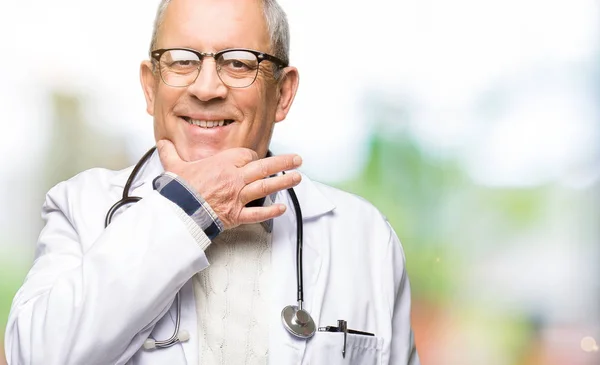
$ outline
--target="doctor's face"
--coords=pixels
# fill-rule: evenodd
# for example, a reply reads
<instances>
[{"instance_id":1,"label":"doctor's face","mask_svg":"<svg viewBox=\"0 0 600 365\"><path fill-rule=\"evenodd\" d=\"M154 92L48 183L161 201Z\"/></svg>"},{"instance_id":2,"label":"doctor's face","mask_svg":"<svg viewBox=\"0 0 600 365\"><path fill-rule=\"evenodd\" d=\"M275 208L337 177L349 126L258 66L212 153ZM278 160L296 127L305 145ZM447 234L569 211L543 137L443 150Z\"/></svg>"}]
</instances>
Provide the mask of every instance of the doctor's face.
<instances>
[{"instance_id":1,"label":"doctor's face","mask_svg":"<svg viewBox=\"0 0 600 365\"><path fill-rule=\"evenodd\" d=\"M150 61L144 61L141 66L141 80L147 103L147 112L154 117L154 132L156 140L167 139L173 142L179 154L184 160L192 161L204 158L226 149L237 147L245 147L255 150L260 157L265 156L272 135L274 124L285 118L293 101L298 83L298 74L295 68L286 66L279 80L274 79L271 61L261 61L256 79L250 86L243 88L230 88L223 83L218 76L214 57L203 57L199 77L188 87L169 86L161 80L158 63L154 67ZM270 39L260 0L171 0L158 33L155 49L186 48L212 53L231 48L245 48L271 54Z\"/></svg>"}]
</instances>

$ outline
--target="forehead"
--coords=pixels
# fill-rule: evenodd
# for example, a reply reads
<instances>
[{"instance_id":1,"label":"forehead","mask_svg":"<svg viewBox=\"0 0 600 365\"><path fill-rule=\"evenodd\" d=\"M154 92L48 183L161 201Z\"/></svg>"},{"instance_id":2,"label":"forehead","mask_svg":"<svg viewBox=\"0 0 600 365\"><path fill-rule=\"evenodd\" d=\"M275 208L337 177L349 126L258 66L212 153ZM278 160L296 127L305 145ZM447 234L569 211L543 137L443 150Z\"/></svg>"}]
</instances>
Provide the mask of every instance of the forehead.
<instances>
[{"instance_id":1,"label":"forehead","mask_svg":"<svg viewBox=\"0 0 600 365\"><path fill-rule=\"evenodd\" d=\"M262 0L172 0L167 8L158 34L157 43L157 48L186 47L197 49L204 52L212 52L227 48L249 48L264 51L269 51L270 40L263 12Z\"/></svg>"}]
</instances>

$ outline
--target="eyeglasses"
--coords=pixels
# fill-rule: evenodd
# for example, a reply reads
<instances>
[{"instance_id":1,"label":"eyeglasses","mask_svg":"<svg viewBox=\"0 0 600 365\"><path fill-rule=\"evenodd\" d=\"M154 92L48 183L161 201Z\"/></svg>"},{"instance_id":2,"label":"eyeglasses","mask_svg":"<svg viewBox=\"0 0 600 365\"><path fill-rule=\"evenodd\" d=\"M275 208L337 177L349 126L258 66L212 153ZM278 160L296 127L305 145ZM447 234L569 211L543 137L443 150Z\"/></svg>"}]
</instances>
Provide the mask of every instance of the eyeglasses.
<instances>
[{"instance_id":1,"label":"eyeglasses","mask_svg":"<svg viewBox=\"0 0 600 365\"><path fill-rule=\"evenodd\" d=\"M257 77L260 63L266 60L275 64L278 69L287 67L287 63L277 57L258 51L246 49L228 49L213 53L203 53L190 49L179 48L159 49L151 52L151 57L157 62L161 78L165 84L174 87L187 87L194 83L199 75L205 56L214 58L218 76L225 85L231 88L242 88L249 87Z\"/></svg>"}]
</instances>

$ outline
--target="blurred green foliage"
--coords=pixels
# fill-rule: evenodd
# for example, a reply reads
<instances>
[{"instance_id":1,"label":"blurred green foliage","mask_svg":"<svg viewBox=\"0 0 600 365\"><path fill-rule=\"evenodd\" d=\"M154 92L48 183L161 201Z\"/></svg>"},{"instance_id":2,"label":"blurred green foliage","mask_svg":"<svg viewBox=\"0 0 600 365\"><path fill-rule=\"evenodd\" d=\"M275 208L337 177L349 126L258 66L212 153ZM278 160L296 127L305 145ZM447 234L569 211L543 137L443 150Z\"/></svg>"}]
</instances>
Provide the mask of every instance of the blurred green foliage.
<instances>
[{"instance_id":1,"label":"blurred green foliage","mask_svg":"<svg viewBox=\"0 0 600 365\"><path fill-rule=\"evenodd\" d=\"M0 332L0 339L4 339L4 330L6 326L8 316L13 298L19 288L22 284L30 265L23 262L23 260L14 260L15 257L21 258L24 257L23 252L15 252L15 250L3 249L2 248L0 256Z\"/></svg>"},{"instance_id":2,"label":"blurred green foliage","mask_svg":"<svg viewBox=\"0 0 600 365\"><path fill-rule=\"evenodd\" d=\"M391 223L403 244L413 293L416 298L434 303L443 303L451 298L471 264L471 255L490 249L529 229L542 219L547 199L551 191L546 188L521 188L517 189L485 187L475 184L456 160L426 153L410 135L399 132L394 133L378 131L372 136L369 148L369 157L363 171L355 178L337 186L364 197L378 207Z\"/></svg>"},{"instance_id":3,"label":"blurred green foliage","mask_svg":"<svg viewBox=\"0 0 600 365\"><path fill-rule=\"evenodd\" d=\"M369 158L364 170L358 177L340 185L344 189L364 197L380 209L393 226L402 242L407 259L407 265L411 280L411 286L415 296L434 302L442 300L451 295L456 274L452 269L459 263L460 257L447 248L448 235L451 229L445 220L446 206L443 200L449 196L444 193L450 189L454 190L464 179L460 170L451 162L434 161L420 150L415 143L405 136L392 139L376 134L371 138Z\"/></svg>"}]
</instances>

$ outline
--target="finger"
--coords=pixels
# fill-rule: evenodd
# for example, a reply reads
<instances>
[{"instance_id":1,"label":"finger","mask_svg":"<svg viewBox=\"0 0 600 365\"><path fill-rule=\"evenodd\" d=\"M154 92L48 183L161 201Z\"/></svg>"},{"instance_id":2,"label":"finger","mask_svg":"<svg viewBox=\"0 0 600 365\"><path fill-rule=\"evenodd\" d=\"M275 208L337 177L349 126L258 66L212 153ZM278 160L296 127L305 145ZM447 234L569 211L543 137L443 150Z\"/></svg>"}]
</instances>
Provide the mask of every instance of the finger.
<instances>
[{"instance_id":1,"label":"finger","mask_svg":"<svg viewBox=\"0 0 600 365\"><path fill-rule=\"evenodd\" d=\"M293 169L299 167L302 163L302 159L299 155L293 154L287 154L261 159L248 163L244 168L243 174L245 184L248 184L252 182L278 173L282 171Z\"/></svg>"},{"instance_id":2,"label":"finger","mask_svg":"<svg viewBox=\"0 0 600 365\"><path fill-rule=\"evenodd\" d=\"M233 162L236 167L242 167L246 165L250 162L258 159L258 155L254 150L246 148L234 148L223 151L223 153L229 157L227 158L231 158Z\"/></svg>"},{"instance_id":3,"label":"finger","mask_svg":"<svg viewBox=\"0 0 600 365\"><path fill-rule=\"evenodd\" d=\"M266 207L261 207L243 208L239 216L239 224L249 224L262 222L271 219L275 218L282 215L286 211L286 206L282 204L276 204Z\"/></svg>"},{"instance_id":4,"label":"finger","mask_svg":"<svg viewBox=\"0 0 600 365\"><path fill-rule=\"evenodd\" d=\"M245 186L240 192L240 199L243 205L255 200L262 198L279 191L291 188L299 184L302 178L299 172L291 172L290 173L269 178L266 178L255 181Z\"/></svg>"},{"instance_id":5,"label":"finger","mask_svg":"<svg viewBox=\"0 0 600 365\"><path fill-rule=\"evenodd\" d=\"M182 160L177 151L174 145L171 141L164 139L157 142L157 147L160 159L165 171L169 171L175 166L182 161Z\"/></svg>"}]
</instances>

